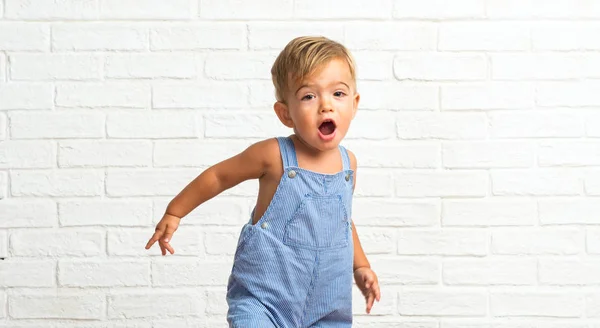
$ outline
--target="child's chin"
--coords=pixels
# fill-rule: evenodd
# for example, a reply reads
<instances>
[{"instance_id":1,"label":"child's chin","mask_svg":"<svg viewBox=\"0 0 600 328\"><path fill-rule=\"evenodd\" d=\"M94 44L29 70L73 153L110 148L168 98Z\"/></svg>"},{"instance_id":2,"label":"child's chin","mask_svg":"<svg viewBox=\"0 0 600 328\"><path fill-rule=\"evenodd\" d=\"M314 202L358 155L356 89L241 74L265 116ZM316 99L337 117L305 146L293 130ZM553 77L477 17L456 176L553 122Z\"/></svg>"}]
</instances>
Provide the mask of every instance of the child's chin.
<instances>
[{"instance_id":1,"label":"child's chin","mask_svg":"<svg viewBox=\"0 0 600 328\"><path fill-rule=\"evenodd\" d=\"M321 138L321 136L317 133L316 135L312 135L307 138L307 137L300 135L299 137L307 144L312 148L321 151L326 151L335 149L339 146L339 141L337 136L329 140Z\"/></svg>"},{"instance_id":2,"label":"child's chin","mask_svg":"<svg viewBox=\"0 0 600 328\"><path fill-rule=\"evenodd\" d=\"M329 141L324 141L319 139L314 146L316 148L322 151L326 151L338 148L339 142L336 138Z\"/></svg>"}]
</instances>

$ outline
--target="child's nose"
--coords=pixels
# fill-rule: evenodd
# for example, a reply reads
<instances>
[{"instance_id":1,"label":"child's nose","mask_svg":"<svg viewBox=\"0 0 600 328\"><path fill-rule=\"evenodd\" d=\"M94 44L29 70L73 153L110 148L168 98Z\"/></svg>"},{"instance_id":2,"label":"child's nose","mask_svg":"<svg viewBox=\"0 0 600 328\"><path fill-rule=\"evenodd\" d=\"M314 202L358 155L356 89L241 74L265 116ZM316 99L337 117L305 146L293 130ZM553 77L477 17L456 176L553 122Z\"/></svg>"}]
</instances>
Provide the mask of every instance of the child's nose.
<instances>
[{"instance_id":1,"label":"child's nose","mask_svg":"<svg viewBox=\"0 0 600 328\"><path fill-rule=\"evenodd\" d=\"M329 112L333 111L333 106L332 106L330 101L326 99L324 99L321 101L320 108L320 112Z\"/></svg>"}]
</instances>

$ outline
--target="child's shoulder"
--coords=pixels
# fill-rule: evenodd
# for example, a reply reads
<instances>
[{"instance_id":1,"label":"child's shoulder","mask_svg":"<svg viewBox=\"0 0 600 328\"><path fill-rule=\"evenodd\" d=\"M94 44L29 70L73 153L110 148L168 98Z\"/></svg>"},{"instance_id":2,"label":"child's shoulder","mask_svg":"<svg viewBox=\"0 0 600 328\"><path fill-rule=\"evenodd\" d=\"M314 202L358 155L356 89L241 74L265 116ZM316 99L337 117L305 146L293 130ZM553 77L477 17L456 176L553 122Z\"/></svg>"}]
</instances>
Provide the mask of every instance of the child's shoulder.
<instances>
[{"instance_id":1,"label":"child's shoulder","mask_svg":"<svg viewBox=\"0 0 600 328\"><path fill-rule=\"evenodd\" d=\"M254 143L250 146L250 148L254 148L258 150L264 151L268 151L274 153L279 153L279 146L277 138L269 138L267 139L261 140Z\"/></svg>"},{"instance_id":2,"label":"child's shoulder","mask_svg":"<svg viewBox=\"0 0 600 328\"><path fill-rule=\"evenodd\" d=\"M253 156L262 161L266 166L277 165L281 163L281 158L279 146L278 142L276 138L269 138L264 140L259 141L251 145L247 148L246 152L250 152Z\"/></svg>"}]
</instances>

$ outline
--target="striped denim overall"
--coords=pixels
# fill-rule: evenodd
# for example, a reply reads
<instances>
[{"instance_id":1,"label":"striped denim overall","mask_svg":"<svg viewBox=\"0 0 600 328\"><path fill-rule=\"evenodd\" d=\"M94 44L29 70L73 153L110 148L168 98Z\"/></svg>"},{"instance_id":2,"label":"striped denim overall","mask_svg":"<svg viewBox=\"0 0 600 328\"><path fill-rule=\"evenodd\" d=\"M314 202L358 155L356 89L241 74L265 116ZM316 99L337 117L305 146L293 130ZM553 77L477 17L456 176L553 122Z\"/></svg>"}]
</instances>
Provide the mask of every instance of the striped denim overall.
<instances>
[{"instance_id":1,"label":"striped denim overall","mask_svg":"<svg viewBox=\"0 0 600 328\"><path fill-rule=\"evenodd\" d=\"M292 140L288 138L277 138L284 167L284 172L271 202L264 214L256 224L252 226L252 219L242 228L228 285L227 298L229 308L227 318L231 328L255 328L276 327L285 328L308 327L352 327L353 242L351 227L351 204L353 189L353 176L347 151L339 145L344 169L336 174L321 174L298 167L296 153Z\"/></svg>"}]
</instances>

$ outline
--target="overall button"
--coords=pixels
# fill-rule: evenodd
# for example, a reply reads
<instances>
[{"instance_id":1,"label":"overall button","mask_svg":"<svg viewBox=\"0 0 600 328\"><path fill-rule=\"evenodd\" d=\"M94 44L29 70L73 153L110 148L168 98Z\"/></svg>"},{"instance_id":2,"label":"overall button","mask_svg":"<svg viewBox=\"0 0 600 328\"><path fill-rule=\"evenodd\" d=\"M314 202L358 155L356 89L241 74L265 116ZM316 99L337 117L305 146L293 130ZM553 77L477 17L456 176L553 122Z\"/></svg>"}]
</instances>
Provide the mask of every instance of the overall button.
<instances>
[{"instance_id":1,"label":"overall button","mask_svg":"<svg viewBox=\"0 0 600 328\"><path fill-rule=\"evenodd\" d=\"M345 180L348 181L350 180L350 174L348 174L345 176Z\"/></svg>"},{"instance_id":2,"label":"overall button","mask_svg":"<svg viewBox=\"0 0 600 328\"><path fill-rule=\"evenodd\" d=\"M264 221L261 225L261 228L266 229L268 226L269 225L265 222Z\"/></svg>"},{"instance_id":3,"label":"overall button","mask_svg":"<svg viewBox=\"0 0 600 328\"><path fill-rule=\"evenodd\" d=\"M294 170L290 170L288 173L288 177L290 178L294 178L296 176L296 172Z\"/></svg>"}]
</instances>

